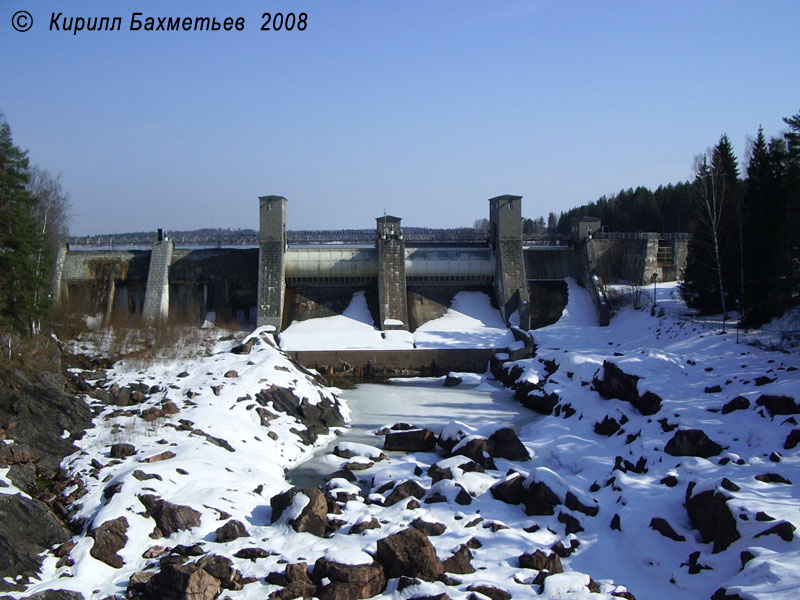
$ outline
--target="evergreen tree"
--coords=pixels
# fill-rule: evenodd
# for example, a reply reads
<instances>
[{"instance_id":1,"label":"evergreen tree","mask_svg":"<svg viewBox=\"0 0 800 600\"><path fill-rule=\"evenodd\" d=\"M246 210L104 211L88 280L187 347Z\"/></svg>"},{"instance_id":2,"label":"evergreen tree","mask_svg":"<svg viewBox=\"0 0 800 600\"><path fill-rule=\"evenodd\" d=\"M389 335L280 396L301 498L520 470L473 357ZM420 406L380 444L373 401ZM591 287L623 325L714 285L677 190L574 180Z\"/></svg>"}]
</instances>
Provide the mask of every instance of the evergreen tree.
<instances>
[{"instance_id":1,"label":"evergreen tree","mask_svg":"<svg viewBox=\"0 0 800 600\"><path fill-rule=\"evenodd\" d=\"M47 284L41 268L43 239L35 215L36 201L27 188L30 176L27 154L13 144L10 128L6 122L0 125L0 327L10 328L18 332L35 332L41 319L46 312L46 296Z\"/></svg>"}]
</instances>

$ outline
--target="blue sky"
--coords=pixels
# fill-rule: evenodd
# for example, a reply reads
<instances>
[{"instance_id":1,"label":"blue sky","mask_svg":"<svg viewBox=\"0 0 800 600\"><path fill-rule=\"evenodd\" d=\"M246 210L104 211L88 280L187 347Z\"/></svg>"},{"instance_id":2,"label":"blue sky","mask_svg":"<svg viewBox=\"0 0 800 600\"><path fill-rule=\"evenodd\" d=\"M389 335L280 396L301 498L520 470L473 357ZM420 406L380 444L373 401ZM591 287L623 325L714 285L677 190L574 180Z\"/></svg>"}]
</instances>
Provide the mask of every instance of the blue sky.
<instances>
[{"instance_id":1,"label":"blue sky","mask_svg":"<svg viewBox=\"0 0 800 600\"><path fill-rule=\"evenodd\" d=\"M783 131L782 119L800 111L800 78L798 74L800 2L723 0L689 1L439 0L369 1L324 0L208 2L0 0L0 106L19 146L28 150L32 162L60 174L73 204L72 234L208 227L257 227L257 196L277 193L288 198L289 228L371 227L385 209L413 226L464 227L488 215L488 197L508 193L522 195L526 218L555 213L628 187L656 185L690 179L692 160L727 132L740 159L760 124L769 136ZM243 32L127 32L132 12L153 16L242 16L247 21ZM47 31L52 10L70 16L122 16L123 31L70 33ZM306 31L262 32L260 15L267 10L309 14ZM22 34L11 29L11 15L23 8L34 16L34 29Z\"/></svg>"}]
</instances>

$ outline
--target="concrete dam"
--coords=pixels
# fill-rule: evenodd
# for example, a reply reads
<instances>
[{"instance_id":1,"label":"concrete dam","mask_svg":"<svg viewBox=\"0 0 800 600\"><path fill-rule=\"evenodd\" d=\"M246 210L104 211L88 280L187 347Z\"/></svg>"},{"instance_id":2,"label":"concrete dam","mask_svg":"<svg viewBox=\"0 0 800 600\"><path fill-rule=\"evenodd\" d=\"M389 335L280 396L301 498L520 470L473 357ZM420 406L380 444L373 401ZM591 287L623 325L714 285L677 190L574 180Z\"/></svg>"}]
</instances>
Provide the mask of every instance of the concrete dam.
<instances>
[{"instance_id":1,"label":"concrete dam","mask_svg":"<svg viewBox=\"0 0 800 600\"><path fill-rule=\"evenodd\" d=\"M364 292L376 327L383 330L400 329L411 331L444 314L458 291L482 291L490 297L505 322L525 330L555 322L566 304L566 277L573 277L588 290L595 304L599 324L607 324L610 317L601 282L623 279L636 283L648 283L655 274L661 282L677 278L685 262L688 237L683 234L600 234L597 222L575 223L570 237L546 236L527 240L522 233L522 197L507 195L489 199L489 231L456 230L428 230L425 235L405 234L400 218L387 215L377 218L374 233L366 241L363 236L354 244L346 232L320 243L294 242L286 231L287 200L279 196L259 197L259 233L250 245L233 247L181 247L161 233L149 248L103 249L65 245L58 256L54 292L55 301L69 315L100 315L108 322L123 322L127 320L201 322L207 313L214 312L218 321L235 321L247 325L269 325L280 331L294 321L340 314L346 309L355 292Z\"/></svg>"}]
</instances>

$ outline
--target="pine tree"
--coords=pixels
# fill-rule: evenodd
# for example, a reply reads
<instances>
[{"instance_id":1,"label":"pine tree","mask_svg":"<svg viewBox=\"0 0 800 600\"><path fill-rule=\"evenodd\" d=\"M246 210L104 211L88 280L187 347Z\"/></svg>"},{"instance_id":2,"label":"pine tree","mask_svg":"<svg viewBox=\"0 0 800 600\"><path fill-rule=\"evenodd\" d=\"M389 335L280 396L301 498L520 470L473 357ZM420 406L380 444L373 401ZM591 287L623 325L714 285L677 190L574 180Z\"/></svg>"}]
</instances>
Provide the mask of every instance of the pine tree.
<instances>
[{"instance_id":1,"label":"pine tree","mask_svg":"<svg viewBox=\"0 0 800 600\"><path fill-rule=\"evenodd\" d=\"M35 332L41 319L46 312L46 296L47 284L40 265L43 241L35 215L36 201L27 188L29 181L29 165L26 153L13 144L10 128L6 122L0 125L0 326L20 332Z\"/></svg>"}]
</instances>

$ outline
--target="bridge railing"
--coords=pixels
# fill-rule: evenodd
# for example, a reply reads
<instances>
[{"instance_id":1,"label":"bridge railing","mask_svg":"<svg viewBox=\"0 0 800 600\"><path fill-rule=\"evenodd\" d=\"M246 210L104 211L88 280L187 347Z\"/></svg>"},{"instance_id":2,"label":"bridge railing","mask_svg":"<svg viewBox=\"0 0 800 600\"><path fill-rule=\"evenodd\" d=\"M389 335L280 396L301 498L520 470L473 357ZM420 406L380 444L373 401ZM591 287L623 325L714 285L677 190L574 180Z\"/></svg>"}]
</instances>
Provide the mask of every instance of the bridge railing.
<instances>
[{"instance_id":1,"label":"bridge railing","mask_svg":"<svg viewBox=\"0 0 800 600\"><path fill-rule=\"evenodd\" d=\"M591 234L594 239L615 240L637 240L652 239L668 241L679 240L688 240L692 238L691 233L669 233L647 232L595 232Z\"/></svg>"}]
</instances>

